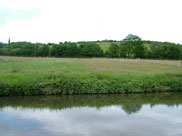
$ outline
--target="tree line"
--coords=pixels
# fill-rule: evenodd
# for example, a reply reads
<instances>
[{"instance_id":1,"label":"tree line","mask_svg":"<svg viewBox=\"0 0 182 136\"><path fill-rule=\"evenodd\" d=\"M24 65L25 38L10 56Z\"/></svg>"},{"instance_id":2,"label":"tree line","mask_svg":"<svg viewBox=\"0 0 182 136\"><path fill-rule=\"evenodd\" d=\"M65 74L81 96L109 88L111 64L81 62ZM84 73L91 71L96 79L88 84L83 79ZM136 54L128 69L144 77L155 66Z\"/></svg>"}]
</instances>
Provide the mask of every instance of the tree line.
<instances>
[{"instance_id":1,"label":"tree line","mask_svg":"<svg viewBox=\"0 0 182 136\"><path fill-rule=\"evenodd\" d=\"M15 42L8 44L0 43L0 55L9 56L16 56L37 57L91 57L98 57L119 58L132 58L153 59L172 59L177 60L182 59L182 45L166 42L162 42L144 41L138 36L130 34L128 36L121 41L116 41L108 40L102 41L105 42L111 43L110 44L109 48L105 51L98 45L103 43L100 40L98 43L97 41L91 42L79 42L75 43L71 42L67 42L56 44L52 43L44 44L40 43L20 42Z\"/></svg>"},{"instance_id":2,"label":"tree line","mask_svg":"<svg viewBox=\"0 0 182 136\"><path fill-rule=\"evenodd\" d=\"M51 44L40 44L42 43L35 44L28 42L15 42L8 45L0 45L0 55L9 56L16 56L35 57L103 57L104 55L103 51L100 47L100 46L94 43L83 43L78 46L76 43L69 43Z\"/></svg>"}]
</instances>

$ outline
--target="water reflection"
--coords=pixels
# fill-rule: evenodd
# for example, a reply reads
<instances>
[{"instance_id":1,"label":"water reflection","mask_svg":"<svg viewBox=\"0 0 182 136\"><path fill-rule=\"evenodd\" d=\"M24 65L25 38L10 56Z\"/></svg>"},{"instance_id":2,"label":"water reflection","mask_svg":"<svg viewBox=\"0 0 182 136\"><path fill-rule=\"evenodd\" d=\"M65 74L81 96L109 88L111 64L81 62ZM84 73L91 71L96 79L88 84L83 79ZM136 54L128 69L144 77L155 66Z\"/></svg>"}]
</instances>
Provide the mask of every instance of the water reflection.
<instances>
[{"instance_id":1,"label":"water reflection","mask_svg":"<svg viewBox=\"0 0 182 136\"><path fill-rule=\"evenodd\" d=\"M182 94L175 93L171 94L168 93L164 94L152 94L116 95L97 95L65 96L30 97L0 97L0 135L25 136L38 136L42 135L47 136L60 136L64 135L93 136L97 135L102 136L111 136L109 135L118 136L147 136L175 136L182 135L181 128L182 130L182 100L181 98Z\"/></svg>"},{"instance_id":2,"label":"water reflection","mask_svg":"<svg viewBox=\"0 0 182 136\"><path fill-rule=\"evenodd\" d=\"M138 104L131 104L129 105L123 105L122 109L127 113L130 114L137 112L141 109L142 105Z\"/></svg>"}]
</instances>

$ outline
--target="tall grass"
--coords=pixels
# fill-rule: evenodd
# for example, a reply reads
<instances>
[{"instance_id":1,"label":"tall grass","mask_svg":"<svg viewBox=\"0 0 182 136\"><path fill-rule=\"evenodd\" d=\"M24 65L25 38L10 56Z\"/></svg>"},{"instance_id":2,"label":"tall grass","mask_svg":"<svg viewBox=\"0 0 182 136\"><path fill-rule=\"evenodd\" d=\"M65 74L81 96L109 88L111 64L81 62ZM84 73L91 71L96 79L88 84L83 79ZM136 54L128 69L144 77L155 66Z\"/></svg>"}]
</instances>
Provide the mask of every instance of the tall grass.
<instances>
[{"instance_id":1,"label":"tall grass","mask_svg":"<svg viewBox=\"0 0 182 136\"><path fill-rule=\"evenodd\" d=\"M146 60L120 59L101 59L95 58L91 59L65 58L35 58L13 57L0 57L0 95L41 95L45 94L49 95L58 94L91 94L114 93L121 93L144 92L174 91L182 91L182 66L178 65L179 61L163 61L161 64L161 60Z\"/></svg>"}]
</instances>

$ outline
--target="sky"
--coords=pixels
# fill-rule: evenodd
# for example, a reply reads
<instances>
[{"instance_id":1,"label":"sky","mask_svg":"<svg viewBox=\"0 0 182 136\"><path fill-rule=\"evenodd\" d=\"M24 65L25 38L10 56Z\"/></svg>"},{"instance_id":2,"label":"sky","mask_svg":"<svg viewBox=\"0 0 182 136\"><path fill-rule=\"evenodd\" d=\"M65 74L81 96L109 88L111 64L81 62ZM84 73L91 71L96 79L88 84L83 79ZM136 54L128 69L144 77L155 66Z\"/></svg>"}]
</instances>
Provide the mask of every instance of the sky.
<instances>
[{"instance_id":1,"label":"sky","mask_svg":"<svg viewBox=\"0 0 182 136\"><path fill-rule=\"evenodd\" d=\"M129 34L137 35L144 40L161 41L165 41L177 43L182 43L182 4L182 0L0 0L0 42L4 42L7 43L10 36L12 42L20 41L24 41L48 43L57 43L66 41L70 41L74 42L79 41L90 41L110 39L115 40L121 40Z\"/></svg>"},{"instance_id":2,"label":"sky","mask_svg":"<svg viewBox=\"0 0 182 136\"><path fill-rule=\"evenodd\" d=\"M0 116L1 114L0 123L0 131L2 135L9 135L13 134L15 136L38 136L42 135L49 136L71 135L80 136L80 135L87 136L97 136L95 135L104 136L110 135L119 136L126 136L130 135L139 136L181 136L182 132L181 131L182 122L181 118L182 110L182 105L175 106L163 105L153 105L151 109L151 104L147 104L142 106L138 112L129 115L124 111L123 111L121 106L107 106L98 108L94 107L72 107L59 110L60 109L38 108L26 108L18 107L14 108L10 107L6 107L0 110Z\"/></svg>"}]
</instances>

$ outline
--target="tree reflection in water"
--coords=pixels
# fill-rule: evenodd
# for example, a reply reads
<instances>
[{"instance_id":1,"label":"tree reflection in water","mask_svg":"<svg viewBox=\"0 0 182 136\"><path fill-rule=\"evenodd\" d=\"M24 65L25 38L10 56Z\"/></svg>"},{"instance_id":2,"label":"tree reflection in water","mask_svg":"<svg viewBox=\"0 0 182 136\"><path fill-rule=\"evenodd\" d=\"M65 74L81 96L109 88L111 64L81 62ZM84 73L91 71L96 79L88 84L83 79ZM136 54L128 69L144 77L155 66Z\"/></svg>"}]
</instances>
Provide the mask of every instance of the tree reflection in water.
<instances>
[{"instance_id":1,"label":"tree reflection in water","mask_svg":"<svg viewBox=\"0 0 182 136\"><path fill-rule=\"evenodd\" d=\"M132 104L130 105L124 105L122 106L122 110L123 110L128 114L130 114L138 112L142 107L142 105L136 104Z\"/></svg>"},{"instance_id":2,"label":"tree reflection in water","mask_svg":"<svg viewBox=\"0 0 182 136\"><path fill-rule=\"evenodd\" d=\"M154 93L152 94L130 94L124 95L126 94L116 95L82 95L62 96L30 96L22 97L24 96L5 97L1 97L0 100L0 109L4 107L8 107L8 106L16 108L16 107L29 108L44 109L42 108L57 109L62 109L76 107L94 107L98 109L99 109L105 106L110 106L112 105L121 106L124 111L128 114L136 113L137 112L141 109L143 104L150 104L151 107L160 104L164 104L168 106L171 106L178 105L182 104L182 98L181 100L182 93Z\"/></svg>"}]
</instances>

